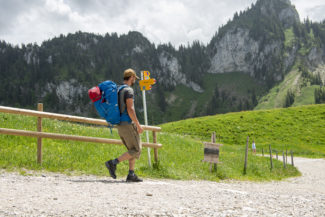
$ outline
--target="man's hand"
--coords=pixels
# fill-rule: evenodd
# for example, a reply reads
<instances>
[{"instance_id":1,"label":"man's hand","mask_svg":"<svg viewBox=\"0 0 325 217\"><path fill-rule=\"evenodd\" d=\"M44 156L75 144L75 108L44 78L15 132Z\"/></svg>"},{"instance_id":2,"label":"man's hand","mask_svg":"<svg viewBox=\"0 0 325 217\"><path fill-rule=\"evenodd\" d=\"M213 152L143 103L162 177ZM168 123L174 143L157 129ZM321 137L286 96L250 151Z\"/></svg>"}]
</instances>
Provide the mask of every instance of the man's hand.
<instances>
[{"instance_id":1,"label":"man's hand","mask_svg":"<svg viewBox=\"0 0 325 217\"><path fill-rule=\"evenodd\" d=\"M136 125L138 133L140 134L144 131L139 122L136 116L135 110L134 107L133 98L128 98L127 100L126 98L127 110L128 114L131 119Z\"/></svg>"},{"instance_id":2,"label":"man's hand","mask_svg":"<svg viewBox=\"0 0 325 217\"><path fill-rule=\"evenodd\" d=\"M137 124L137 130L140 135L143 131L144 131L140 124Z\"/></svg>"}]
</instances>

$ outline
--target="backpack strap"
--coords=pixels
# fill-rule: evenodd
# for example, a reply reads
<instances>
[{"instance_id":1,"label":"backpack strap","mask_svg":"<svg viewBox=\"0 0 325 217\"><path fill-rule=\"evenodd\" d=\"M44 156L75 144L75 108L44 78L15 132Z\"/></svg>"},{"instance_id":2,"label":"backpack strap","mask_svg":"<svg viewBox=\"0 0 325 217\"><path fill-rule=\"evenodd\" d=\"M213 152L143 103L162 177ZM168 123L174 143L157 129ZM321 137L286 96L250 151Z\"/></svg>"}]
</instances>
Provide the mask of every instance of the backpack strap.
<instances>
[{"instance_id":1,"label":"backpack strap","mask_svg":"<svg viewBox=\"0 0 325 217\"><path fill-rule=\"evenodd\" d=\"M118 87L118 96L119 95L118 99L120 106L123 105L125 105L119 108L120 110L121 115L124 111L125 113L126 107L126 105L124 101L125 100L123 95L120 95L119 92L123 90L125 88L129 86L127 85L122 85Z\"/></svg>"},{"instance_id":2,"label":"backpack strap","mask_svg":"<svg viewBox=\"0 0 325 217\"><path fill-rule=\"evenodd\" d=\"M118 88L118 92L122 90L123 89L129 85L123 84L125 85L120 85Z\"/></svg>"}]
</instances>

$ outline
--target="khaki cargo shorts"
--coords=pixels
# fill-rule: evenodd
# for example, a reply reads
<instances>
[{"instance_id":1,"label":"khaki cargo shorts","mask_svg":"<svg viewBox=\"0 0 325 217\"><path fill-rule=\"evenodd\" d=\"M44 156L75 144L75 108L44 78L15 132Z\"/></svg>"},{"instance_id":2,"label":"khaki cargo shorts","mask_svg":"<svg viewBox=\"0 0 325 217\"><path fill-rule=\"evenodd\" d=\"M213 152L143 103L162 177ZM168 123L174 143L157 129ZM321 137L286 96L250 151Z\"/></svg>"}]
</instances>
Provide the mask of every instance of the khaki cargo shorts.
<instances>
[{"instance_id":1,"label":"khaki cargo shorts","mask_svg":"<svg viewBox=\"0 0 325 217\"><path fill-rule=\"evenodd\" d=\"M121 125L117 125L118 132L121 139L123 143L126 147L128 149L128 153L133 157L137 159L139 159L141 154L142 145L141 143L139 134L138 134L136 125L133 123L129 124Z\"/></svg>"}]
</instances>

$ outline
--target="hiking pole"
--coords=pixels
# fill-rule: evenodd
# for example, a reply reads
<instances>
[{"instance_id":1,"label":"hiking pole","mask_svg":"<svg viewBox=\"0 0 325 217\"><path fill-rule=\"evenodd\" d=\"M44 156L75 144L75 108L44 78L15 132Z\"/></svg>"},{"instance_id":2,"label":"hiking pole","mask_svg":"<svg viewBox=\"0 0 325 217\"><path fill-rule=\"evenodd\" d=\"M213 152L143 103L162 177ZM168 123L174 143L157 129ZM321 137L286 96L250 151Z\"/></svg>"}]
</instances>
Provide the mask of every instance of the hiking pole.
<instances>
[{"instance_id":1,"label":"hiking pole","mask_svg":"<svg viewBox=\"0 0 325 217\"><path fill-rule=\"evenodd\" d=\"M148 126L147 110L146 101L146 96L144 87L142 91L143 101L144 113L145 125ZM148 154L148 162L150 168L151 166L151 162L150 149L149 147L147 148ZM146 131L146 139L148 143L149 141L149 134L147 130ZM143 72L142 70L141 72L141 80L143 80L144 79Z\"/></svg>"}]
</instances>

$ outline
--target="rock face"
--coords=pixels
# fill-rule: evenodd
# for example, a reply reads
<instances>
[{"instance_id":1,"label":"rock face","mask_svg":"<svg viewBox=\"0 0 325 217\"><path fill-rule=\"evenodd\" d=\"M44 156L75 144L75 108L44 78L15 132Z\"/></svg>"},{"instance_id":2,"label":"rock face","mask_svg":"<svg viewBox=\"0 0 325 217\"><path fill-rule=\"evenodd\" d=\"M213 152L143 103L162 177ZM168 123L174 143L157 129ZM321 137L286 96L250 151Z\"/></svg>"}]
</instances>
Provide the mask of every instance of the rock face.
<instances>
[{"instance_id":1,"label":"rock face","mask_svg":"<svg viewBox=\"0 0 325 217\"><path fill-rule=\"evenodd\" d=\"M290 0L268 0L266 1L261 1L261 11L264 16L268 16L273 15L278 18L281 22L284 28L288 28L294 24L295 23L300 21L298 12L297 11L293 5L292 6Z\"/></svg>"},{"instance_id":2,"label":"rock face","mask_svg":"<svg viewBox=\"0 0 325 217\"><path fill-rule=\"evenodd\" d=\"M211 59L211 66L209 70L210 73L224 73L238 71L242 72L249 73L254 71L254 65L252 65L257 56L259 52L259 43L253 40L249 35L249 30L240 28L227 32L223 38L215 45L217 52Z\"/></svg>"},{"instance_id":3,"label":"rock face","mask_svg":"<svg viewBox=\"0 0 325 217\"><path fill-rule=\"evenodd\" d=\"M170 53L163 51L163 52L159 54L159 61L162 69L159 74L158 82L165 84L165 86L170 86L174 87L178 84L182 84L193 89L195 91L199 92L203 92L202 88L199 85L192 81L188 81L185 74L181 72L181 66L178 61L178 59L170 54Z\"/></svg>"},{"instance_id":4,"label":"rock face","mask_svg":"<svg viewBox=\"0 0 325 217\"><path fill-rule=\"evenodd\" d=\"M249 36L249 29L235 28L225 34L222 39L215 44L217 52L211 59L211 66L209 70L210 73L224 73L237 71L238 72L248 73L252 76L254 76L257 70L261 69L268 64L274 55L276 56L281 55L281 51L283 46L281 41L271 41L262 48L260 42L255 40ZM281 79L278 75L275 75L276 80Z\"/></svg>"},{"instance_id":5,"label":"rock face","mask_svg":"<svg viewBox=\"0 0 325 217\"><path fill-rule=\"evenodd\" d=\"M325 63L325 55L324 48L321 48L313 47L310 51L307 57L309 67L312 68L314 68L318 66L319 65L324 65Z\"/></svg>"},{"instance_id":6,"label":"rock face","mask_svg":"<svg viewBox=\"0 0 325 217\"><path fill-rule=\"evenodd\" d=\"M84 87L80 84L74 79L73 79L69 81L63 81L58 85L56 87L56 94L59 98L60 102L64 102L70 105L74 104L73 103L78 97L81 98L84 93L87 92L87 88Z\"/></svg>"},{"instance_id":7,"label":"rock face","mask_svg":"<svg viewBox=\"0 0 325 217\"><path fill-rule=\"evenodd\" d=\"M186 83L186 79L184 74L181 73L181 67L178 62L177 58L174 57L170 54L166 52L162 52L159 56L159 61L162 68L158 81L161 82L170 84L172 86L176 86L178 82L179 83Z\"/></svg>"},{"instance_id":8,"label":"rock face","mask_svg":"<svg viewBox=\"0 0 325 217\"><path fill-rule=\"evenodd\" d=\"M48 95L54 94L57 98L57 102L60 109L63 109L67 111L82 114L84 110L90 109L92 105L90 101L86 106L84 103L83 107L77 106L84 97L86 92L87 94L88 88L84 86L75 79L70 79L72 80L65 81L61 81L59 84L49 83L46 84L43 92L42 93L41 98L43 98Z\"/></svg>"},{"instance_id":9,"label":"rock face","mask_svg":"<svg viewBox=\"0 0 325 217\"><path fill-rule=\"evenodd\" d=\"M285 71L289 70L294 63L295 62L298 50L298 46L297 44L293 44L292 48L288 51L287 55L285 55L284 62L284 67Z\"/></svg>"},{"instance_id":10,"label":"rock face","mask_svg":"<svg viewBox=\"0 0 325 217\"><path fill-rule=\"evenodd\" d=\"M282 10L279 15L279 18L283 24L285 28L288 28L294 24L294 23L299 22L299 16L296 10L292 7L289 7Z\"/></svg>"},{"instance_id":11,"label":"rock face","mask_svg":"<svg viewBox=\"0 0 325 217\"><path fill-rule=\"evenodd\" d=\"M233 26L224 33L222 37L215 41L212 45L212 50L217 51L211 55L211 66L208 73L221 73L234 72L234 71L246 73L252 76L257 77L263 80L270 79L277 81L281 80L284 73L294 62L298 48L294 47L284 56L283 47L284 49L284 38L279 37L275 38L272 38L272 34L280 34L277 32L272 32L272 30L268 33L271 39L265 40L265 36L259 35L256 37L252 37L252 29L236 23L230 23L226 25ZM274 22L278 29L285 29L290 27L297 22L299 22L299 16L295 8L291 4L289 0L261 0L257 2L254 10L267 20L277 18ZM261 32L261 28L253 27ZM283 60L284 60L284 64L277 64ZM269 78L265 75L268 74Z\"/></svg>"}]
</instances>

